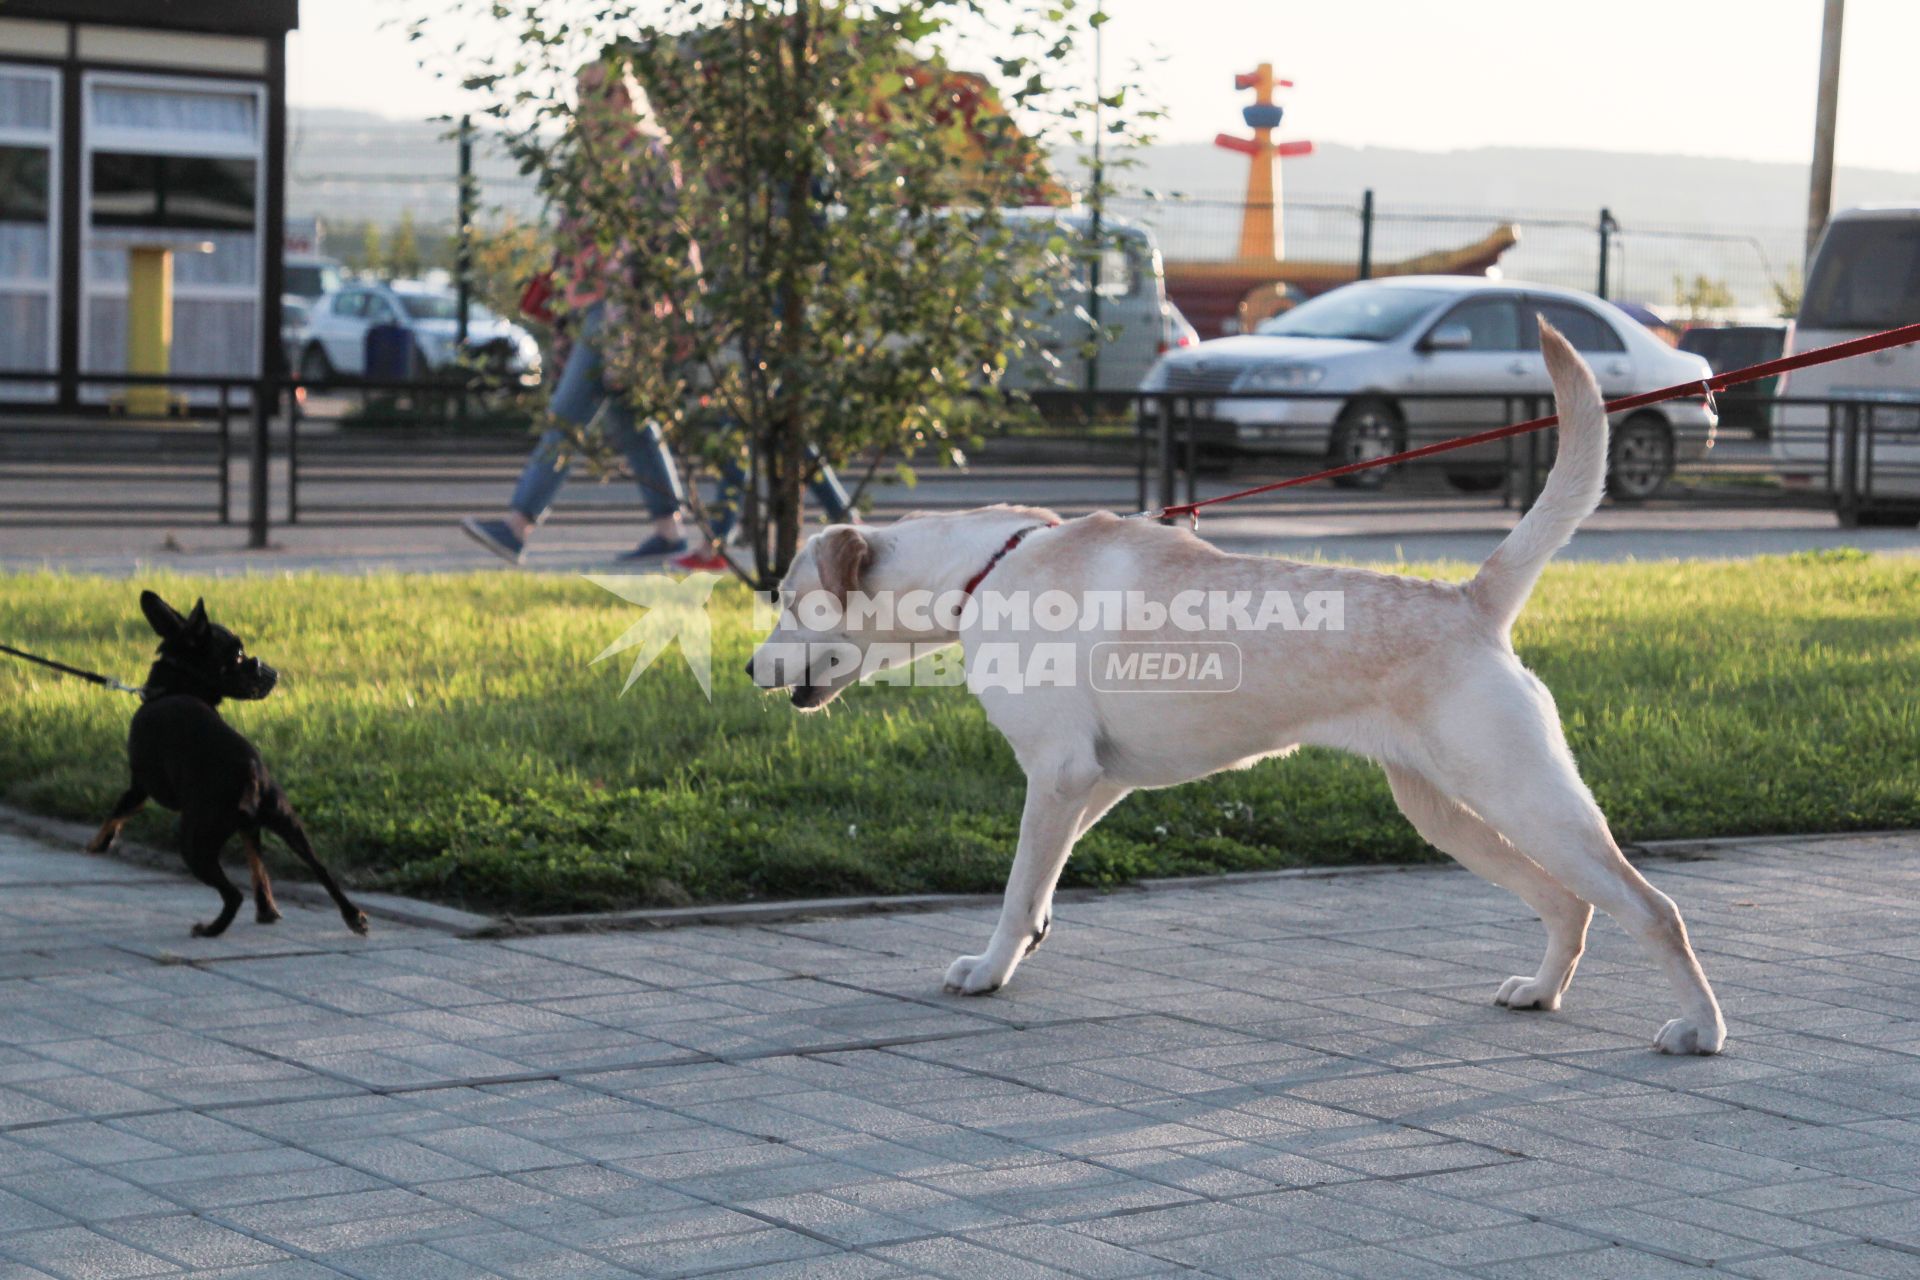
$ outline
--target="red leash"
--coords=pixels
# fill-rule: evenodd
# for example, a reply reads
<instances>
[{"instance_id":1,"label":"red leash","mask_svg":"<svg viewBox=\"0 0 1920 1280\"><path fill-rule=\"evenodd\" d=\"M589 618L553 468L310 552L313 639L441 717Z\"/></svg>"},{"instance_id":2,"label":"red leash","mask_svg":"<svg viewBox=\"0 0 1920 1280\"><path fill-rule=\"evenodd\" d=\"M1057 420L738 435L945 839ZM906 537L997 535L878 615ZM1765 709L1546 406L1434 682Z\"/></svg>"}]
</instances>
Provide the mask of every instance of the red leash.
<instances>
[{"instance_id":1,"label":"red leash","mask_svg":"<svg viewBox=\"0 0 1920 1280\"><path fill-rule=\"evenodd\" d=\"M1680 384L1607 402L1605 408L1610 414L1691 395L1703 395L1710 401L1715 391L1785 373L1920 341L1920 322L1868 336L1722 373L1702 380ZM1203 508L1378 467L1387 466L1536 431L1558 423L1557 414L1471 434L1372 459L1368 459L1195 502L1174 505L1141 514L1158 518L1187 516L1197 524L1198 512Z\"/></svg>"}]
</instances>

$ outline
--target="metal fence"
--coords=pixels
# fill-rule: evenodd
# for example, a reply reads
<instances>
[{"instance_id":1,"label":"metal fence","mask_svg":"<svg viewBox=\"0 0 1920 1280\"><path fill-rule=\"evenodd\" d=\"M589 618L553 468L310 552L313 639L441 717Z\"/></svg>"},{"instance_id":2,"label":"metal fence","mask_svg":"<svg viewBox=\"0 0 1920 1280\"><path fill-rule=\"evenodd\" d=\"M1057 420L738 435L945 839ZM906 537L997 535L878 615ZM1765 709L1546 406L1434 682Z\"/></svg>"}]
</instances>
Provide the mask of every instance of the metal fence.
<instances>
[{"instance_id":1,"label":"metal fence","mask_svg":"<svg viewBox=\"0 0 1920 1280\"><path fill-rule=\"evenodd\" d=\"M454 393L450 384L370 384L345 379L298 384L305 396L289 396L285 498L288 522L315 526L369 523L397 526L447 523L461 515L497 507L519 473L533 442L525 426L482 425L458 403L445 403L436 414L434 403ZM584 507L569 513L574 520L632 520L631 510ZM389 402L376 415L367 412L371 397L427 400L395 411Z\"/></svg>"},{"instance_id":2,"label":"metal fence","mask_svg":"<svg viewBox=\"0 0 1920 1280\"><path fill-rule=\"evenodd\" d=\"M1443 206L1381 200L1368 191L1344 198L1308 195L1284 200L1280 208L1286 260L1360 265L1365 244L1373 273L1481 241L1506 226L1515 229L1519 241L1501 257L1502 273L1511 278L1592 291L1617 300L1640 302L1682 320L1780 314L1785 299L1797 292L1803 229L1787 227L1714 227L1642 222L1601 209L1564 210ZM1189 261L1231 261L1237 253L1244 198L1237 194L1154 194L1134 192L1109 196L1107 210L1153 229L1166 259Z\"/></svg>"},{"instance_id":3,"label":"metal fence","mask_svg":"<svg viewBox=\"0 0 1920 1280\"><path fill-rule=\"evenodd\" d=\"M420 498L420 488L493 463L488 480L512 479L529 446L524 431L478 431L464 424L463 401L493 390L486 379L393 382L358 379L322 385L271 378L87 374L88 387L163 387L176 394L177 412L161 419L138 419L112 414L75 415L24 399L0 395L0 525L246 524L250 548L266 547L273 526L318 523L355 514L394 524L425 518L435 507ZM334 418L361 410L375 397L403 397L425 407L410 422L333 432L313 440L308 391L332 394ZM389 495L381 502L353 502L329 498L335 482L348 487L378 485ZM45 383L45 374L0 372L0 388Z\"/></svg>"},{"instance_id":4,"label":"metal fence","mask_svg":"<svg viewBox=\"0 0 1920 1280\"><path fill-rule=\"evenodd\" d=\"M47 524L151 523L157 519L232 524L236 443L244 447L251 493L264 497L269 487L261 471L270 455L261 444L270 422L269 387L259 379L237 377L88 375L87 387L165 386L190 404L175 418L139 421L118 417L51 417L54 411L29 400L0 396L0 483L5 483L4 522ZM0 372L0 390L18 387L37 389L48 381L45 374Z\"/></svg>"},{"instance_id":5,"label":"metal fence","mask_svg":"<svg viewBox=\"0 0 1920 1280\"><path fill-rule=\"evenodd\" d=\"M1615 502L1660 501L1677 507L1746 506L1832 509L1843 526L1888 522L1912 524L1920 517L1920 406L1868 399L1792 397L1778 400L1766 439L1668 422L1665 458L1627 458L1618 446L1645 411L1615 416L1608 485ZM1401 452L1553 412L1551 396L1468 392L1399 397L1387 430L1362 446L1341 436L1343 397L1324 392L1262 392L1140 395L1135 453L1137 510L1155 510L1203 497L1202 476L1216 494L1307 475L1365 457ZM1344 480L1350 486L1384 491L1448 486L1464 496L1479 493L1524 511L1536 500L1556 454L1557 432L1549 428L1385 467ZM1283 514L1289 490L1277 490L1232 507L1234 514ZM1639 483L1649 467L1660 474L1652 486Z\"/></svg>"},{"instance_id":6,"label":"metal fence","mask_svg":"<svg viewBox=\"0 0 1920 1280\"><path fill-rule=\"evenodd\" d=\"M208 404L163 422L63 417L17 402L0 404L0 524L246 524L249 546L265 547L274 525L436 523L497 504L519 470L531 443L526 432L438 426L354 426L339 421L368 393L442 398L457 389L444 384L336 384L300 398L301 384L269 379L101 377L101 384L158 384L207 392ZM1499 391L1410 397L1387 427L1359 444L1341 436L1342 405L1325 392L1181 393L1128 397L1120 419L1099 430L996 437L987 464L1005 474L1070 478L1081 472L1133 477L1135 506L1142 510L1325 468L1337 462L1414 447L1552 411L1549 397ZM1769 440L1721 432L1708 450L1703 428L1674 430L1667 481L1648 497L1679 509L1724 505L1829 507L1847 524L1920 517L1920 406L1865 399L1795 399L1777 401ZM1537 432L1372 473L1385 500L1457 490L1458 501L1527 507L1538 493L1553 458L1553 433ZM624 495L619 502L574 504L568 520L632 520ZM1287 490L1232 508L1237 515L1276 515L1303 495ZM1289 412L1250 416L1234 409L1241 401ZM1631 486L1615 485L1616 501L1632 497ZM315 406L327 406L333 422L316 420ZM0 373L0 383L36 376Z\"/></svg>"}]
</instances>

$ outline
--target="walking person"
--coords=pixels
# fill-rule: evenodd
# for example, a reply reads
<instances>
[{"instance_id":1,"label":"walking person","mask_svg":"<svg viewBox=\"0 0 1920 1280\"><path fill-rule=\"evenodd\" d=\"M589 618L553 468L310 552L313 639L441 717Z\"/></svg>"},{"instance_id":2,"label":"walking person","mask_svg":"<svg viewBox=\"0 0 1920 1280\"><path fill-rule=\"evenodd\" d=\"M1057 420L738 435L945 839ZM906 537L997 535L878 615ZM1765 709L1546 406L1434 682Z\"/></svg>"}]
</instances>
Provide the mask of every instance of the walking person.
<instances>
[{"instance_id":1,"label":"walking person","mask_svg":"<svg viewBox=\"0 0 1920 1280\"><path fill-rule=\"evenodd\" d=\"M572 346L548 403L551 415L581 430L600 420L605 438L625 457L653 523L648 537L619 559L626 564L661 563L690 549L679 515L686 499L680 477L657 424L639 424L620 389L609 382L601 348L602 335L619 319L606 283L620 272L622 253L601 250L588 210L563 215L558 228L561 252L556 275L564 288L562 323L572 326ZM608 56L583 68L578 79L580 130L590 137L613 138L623 151L638 153L639 180L679 182L661 132L631 76ZM545 431L527 461L505 513L496 518L466 517L460 526L473 540L511 563L521 563L527 543L569 477L573 450L566 429L556 426Z\"/></svg>"},{"instance_id":2,"label":"walking person","mask_svg":"<svg viewBox=\"0 0 1920 1280\"><path fill-rule=\"evenodd\" d=\"M565 286L562 323L574 324L571 348L548 404L551 415L581 430L600 420L604 436L625 458L654 523L648 537L619 561L636 566L665 565L683 571L727 571L720 549L737 530L737 511L749 481L737 460L721 467L712 540L694 552L680 516L687 497L678 471L657 423L639 424L621 391L608 381L600 339L619 318L605 281L619 277L621 252L603 252L589 214L577 211L560 219L562 254L555 275ZM614 137L625 151L639 150L638 181L657 181L663 175L678 191L681 179L666 149L664 133L648 107L644 93L612 53L583 69L579 78L581 129L592 138ZM496 517L465 517L460 526L472 539L510 563L522 563L527 543L569 477L573 451L567 430L555 426L546 430L528 459L505 512ZM848 497L829 463L808 445L809 487L831 522L857 521ZM675 306L670 298L655 305Z\"/></svg>"}]
</instances>

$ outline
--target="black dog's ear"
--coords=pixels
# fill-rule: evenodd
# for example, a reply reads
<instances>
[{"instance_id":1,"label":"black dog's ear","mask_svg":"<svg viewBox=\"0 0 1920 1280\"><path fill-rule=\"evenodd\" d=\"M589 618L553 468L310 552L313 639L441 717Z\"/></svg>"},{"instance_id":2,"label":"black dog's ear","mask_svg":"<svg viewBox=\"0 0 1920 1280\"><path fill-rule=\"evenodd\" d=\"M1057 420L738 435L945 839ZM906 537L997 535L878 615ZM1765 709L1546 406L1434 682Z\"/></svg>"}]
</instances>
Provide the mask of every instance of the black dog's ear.
<instances>
[{"instance_id":1,"label":"black dog's ear","mask_svg":"<svg viewBox=\"0 0 1920 1280\"><path fill-rule=\"evenodd\" d=\"M176 610L154 592L142 591L140 598L140 606L153 631L164 639L174 638L185 628L186 622Z\"/></svg>"},{"instance_id":2,"label":"black dog's ear","mask_svg":"<svg viewBox=\"0 0 1920 1280\"><path fill-rule=\"evenodd\" d=\"M193 609L185 620L184 629L189 636L198 637L206 635L210 628L210 622L202 599L196 599Z\"/></svg>"}]
</instances>

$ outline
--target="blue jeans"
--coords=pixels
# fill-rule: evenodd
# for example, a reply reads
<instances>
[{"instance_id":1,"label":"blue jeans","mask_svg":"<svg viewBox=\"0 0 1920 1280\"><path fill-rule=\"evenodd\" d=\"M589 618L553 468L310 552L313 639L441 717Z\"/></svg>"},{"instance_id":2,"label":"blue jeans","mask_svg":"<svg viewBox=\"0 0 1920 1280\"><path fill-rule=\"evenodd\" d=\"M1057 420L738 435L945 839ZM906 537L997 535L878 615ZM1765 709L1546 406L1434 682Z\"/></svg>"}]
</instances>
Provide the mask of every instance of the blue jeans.
<instances>
[{"instance_id":1,"label":"blue jeans","mask_svg":"<svg viewBox=\"0 0 1920 1280\"><path fill-rule=\"evenodd\" d=\"M639 427L626 400L605 383L602 359L594 341L604 324L604 304L587 310L577 340L549 402L550 411L558 418L585 428L603 407L606 438L625 455L649 513L656 519L674 516L685 502L678 472L656 424ZM546 430L527 461L510 502L512 509L536 523L542 518L564 484L571 466L570 444L560 428Z\"/></svg>"},{"instance_id":2,"label":"blue jeans","mask_svg":"<svg viewBox=\"0 0 1920 1280\"><path fill-rule=\"evenodd\" d=\"M845 520L851 511L851 500L831 466L823 460L817 449L809 444L804 452L812 474L807 487L830 520L837 523ZM721 468L712 525L715 538L724 542L736 524L739 494L747 488L748 478L738 462L730 462Z\"/></svg>"},{"instance_id":3,"label":"blue jeans","mask_svg":"<svg viewBox=\"0 0 1920 1280\"><path fill-rule=\"evenodd\" d=\"M583 428L592 422L604 403L607 439L625 455L650 514L657 519L675 515L686 502L677 468L656 424L636 425L630 406L604 383L602 359L593 341L605 323L603 303L587 310L577 340L548 404L553 415ZM571 464L569 443L564 432L555 427L544 433L527 461L510 502L511 508L535 523L543 517L566 480ZM809 488L831 520L842 521L851 511L851 501L835 474L811 445L805 455L814 468ZM714 518L714 535L724 541L737 521L738 498L748 479L736 461L722 468Z\"/></svg>"}]
</instances>

